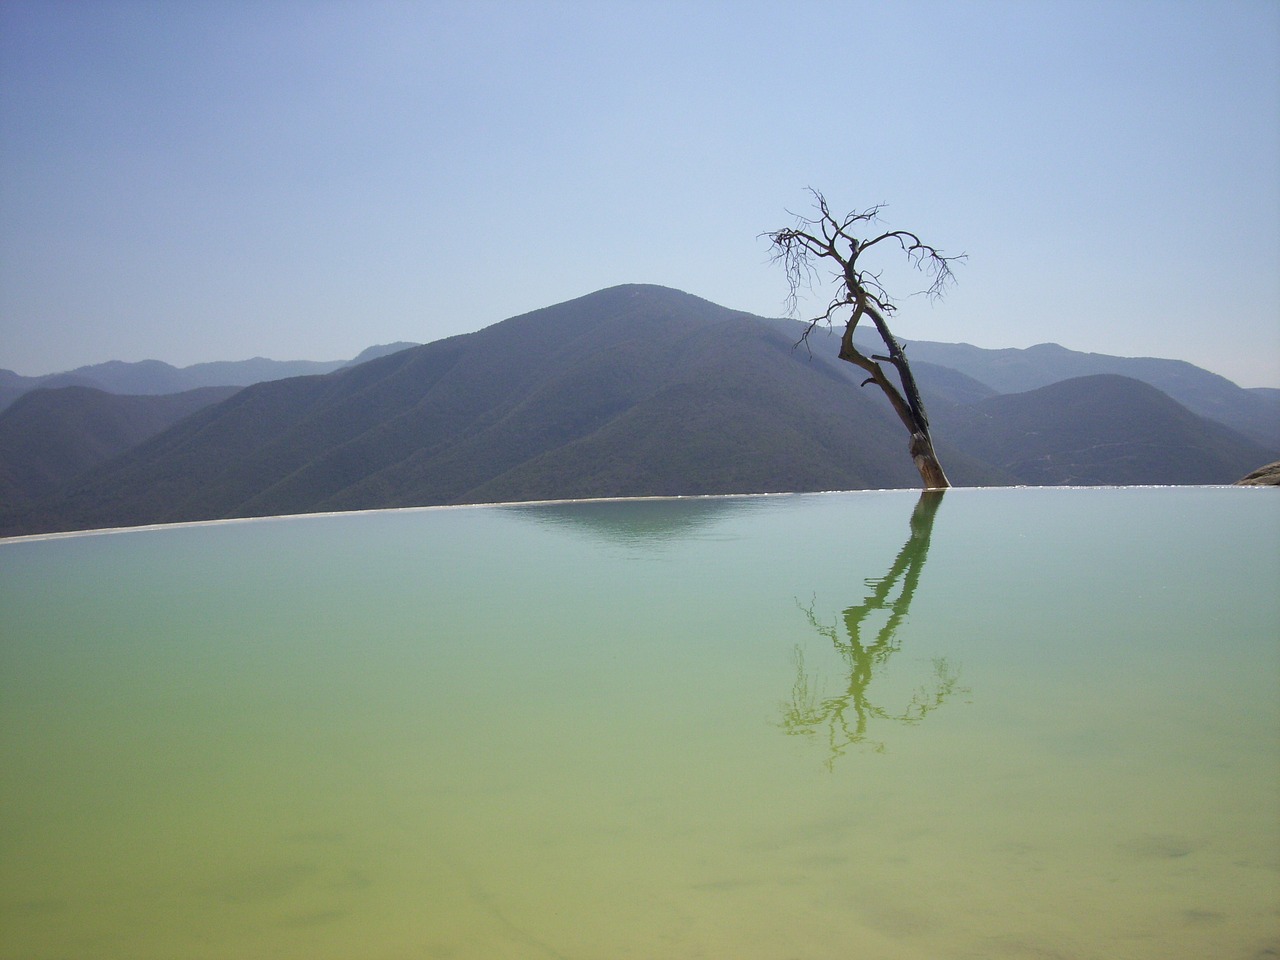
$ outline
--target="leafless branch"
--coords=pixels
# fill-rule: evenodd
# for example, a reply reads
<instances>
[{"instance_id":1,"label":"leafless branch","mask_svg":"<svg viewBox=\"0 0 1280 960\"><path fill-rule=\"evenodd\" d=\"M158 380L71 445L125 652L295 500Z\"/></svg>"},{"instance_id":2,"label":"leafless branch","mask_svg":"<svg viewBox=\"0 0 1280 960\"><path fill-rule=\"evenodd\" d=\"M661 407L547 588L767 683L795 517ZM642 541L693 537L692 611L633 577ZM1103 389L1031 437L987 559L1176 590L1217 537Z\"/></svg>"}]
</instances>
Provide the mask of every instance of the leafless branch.
<instances>
[{"instance_id":1,"label":"leafless branch","mask_svg":"<svg viewBox=\"0 0 1280 960\"><path fill-rule=\"evenodd\" d=\"M929 276L930 284L921 292L934 300L940 298L955 280L953 265L968 259L965 254L946 256L941 249L925 243L914 232L903 230L884 231L866 240L859 239L856 228L879 222L884 205L878 204L838 219L832 214L826 198L817 190L809 188L818 216L795 215L795 226L762 234L769 239L772 249L771 262L782 263L788 284L786 307L787 315L796 315L802 290L813 288L817 275L817 260L830 260L839 283L831 307L811 322L831 322L835 307L867 302L886 315L894 312L897 304L880 281L881 273L861 266L858 261L869 249L894 240L913 266Z\"/></svg>"}]
</instances>

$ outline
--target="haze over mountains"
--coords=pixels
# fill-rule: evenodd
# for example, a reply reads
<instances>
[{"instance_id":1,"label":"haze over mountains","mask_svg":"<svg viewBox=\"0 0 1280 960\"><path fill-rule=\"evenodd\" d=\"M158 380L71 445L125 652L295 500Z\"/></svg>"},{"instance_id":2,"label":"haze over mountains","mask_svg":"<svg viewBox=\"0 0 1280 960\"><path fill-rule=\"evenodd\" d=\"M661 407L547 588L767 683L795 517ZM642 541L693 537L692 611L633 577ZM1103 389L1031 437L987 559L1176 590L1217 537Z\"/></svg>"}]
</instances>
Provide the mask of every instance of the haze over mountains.
<instances>
[{"instance_id":1,"label":"haze over mountains","mask_svg":"<svg viewBox=\"0 0 1280 960\"><path fill-rule=\"evenodd\" d=\"M224 389L162 393L160 383L190 384L155 366L99 365L95 374L155 374L144 396L123 396L81 386L29 390L0 415L0 535L177 521L417 505L588 497L768 492L917 486L903 430L880 395L858 387L859 374L815 336L812 352L796 348L798 324L746 315L672 289L627 284L516 317L477 332L406 349L380 348L346 365ZM985 351L959 344L911 343L907 349L933 417L939 454L954 484L1230 483L1280 453L1280 391L1245 390L1187 363L1083 355L1049 345L1022 351Z\"/></svg>"},{"instance_id":2,"label":"haze over mountains","mask_svg":"<svg viewBox=\"0 0 1280 960\"><path fill-rule=\"evenodd\" d=\"M133 362L111 361L78 368L71 371L35 377L27 377L0 368L0 410L7 408L20 396L32 390L69 386L81 386L116 394L147 395L172 394L204 387L245 386L260 382L297 376L327 373L416 345L405 342L369 347L354 359L345 361L278 361L259 357L242 361L222 361L203 363L181 368L156 360Z\"/></svg>"},{"instance_id":3,"label":"haze over mountains","mask_svg":"<svg viewBox=\"0 0 1280 960\"><path fill-rule=\"evenodd\" d=\"M918 341L910 343L911 362L924 361L961 371L1000 393L1021 393L1076 377L1110 374L1133 378L1155 387L1199 415L1217 420L1272 449L1280 449L1280 389L1264 388L1243 389L1227 379L1184 361L1144 357L1128 358L1072 351L1051 342L1024 349L989 350L969 345Z\"/></svg>"}]
</instances>

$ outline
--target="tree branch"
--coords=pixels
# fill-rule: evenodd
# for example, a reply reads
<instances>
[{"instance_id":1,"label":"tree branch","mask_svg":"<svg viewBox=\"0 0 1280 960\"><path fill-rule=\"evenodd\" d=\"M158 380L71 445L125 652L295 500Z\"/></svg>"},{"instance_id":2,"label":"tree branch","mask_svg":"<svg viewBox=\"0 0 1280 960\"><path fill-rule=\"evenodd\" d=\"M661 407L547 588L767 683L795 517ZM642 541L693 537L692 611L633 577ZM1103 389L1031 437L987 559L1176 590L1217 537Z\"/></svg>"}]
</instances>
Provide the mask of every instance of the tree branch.
<instances>
[{"instance_id":1,"label":"tree branch","mask_svg":"<svg viewBox=\"0 0 1280 960\"><path fill-rule=\"evenodd\" d=\"M910 451L926 487L949 486L933 451L928 418L902 345L889 329L886 318L896 311L896 303L880 280L882 274L859 264L859 258L877 246L895 240L911 265L932 278L923 293L936 301L955 280L952 265L967 258L964 253L948 257L939 249L923 242L917 234L906 230L885 230L866 240L858 238L859 227L879 221L883 205L875 205L837 220L822 193L809 187L818 215L814 217L796 216L794 226L767 233L773 249L772 261L782 263L788 284L787 311L790 316L797 313L802 285L812 290L819 260L831 261L838 282L835 293L825 311L808 321L799 341L809 347L809 336L819 324L832 325L843 310L850 310L841 339L839 358L864 369L870 376L861 384L876 383L910 432ZM871 319L887 350L887 355L865 356L853 343L854 332L863 315ZM897 372L900 386L892 383L881 364L889 364Z\"/></svg>"}]
</instances>

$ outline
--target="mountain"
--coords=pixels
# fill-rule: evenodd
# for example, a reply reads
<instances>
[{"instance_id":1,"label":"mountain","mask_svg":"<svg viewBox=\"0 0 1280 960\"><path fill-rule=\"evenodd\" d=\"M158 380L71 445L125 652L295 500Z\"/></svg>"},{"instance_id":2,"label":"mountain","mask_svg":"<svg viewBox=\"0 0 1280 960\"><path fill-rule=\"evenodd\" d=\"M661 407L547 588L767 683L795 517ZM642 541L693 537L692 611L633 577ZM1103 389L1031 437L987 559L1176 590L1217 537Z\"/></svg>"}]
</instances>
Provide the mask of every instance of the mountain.
<instances>
[{"instance_id":1,"label":"mountain","mask_svg":"<svg viewBox=\"0 0 1280 960\"><path fill-rule=\"evenodd\" d=\"M1022 485L1218 484L1244 475L1269 458L1266 448L1192 412L1149 384L1110 373L1068 379L1025 393L991 396L968 405L936 405L931 408L935 430L959 447L1006 472Z\"/></svg>"},{"instance_id":2,"label":"mountain","mask_svg":"<svg viewBox=\"0 0 1280 960\"><path fill-rule=\"evenodd\" d=\"M346 362L342 366L354 366L385 356L421 345L415 342L400 341L392 343L372 346L365 349L353 359Z\"/></svg>"},{"instance_id":3,"label":"mountain","mask_svg":"<svg viewBox=\"0 0 1280 960\"><path fill-rule=\"evenodd\" d=\"M1280 452L1280 390L1265 388L1243 389L1225 378L1183 361L1152 358L1129 358L1073 351L1051 342L1024 349L986 349L968 345L909 340L905 348L914 368L919 361L959 371L1002 394L1025 392L1073 378L1101 374L1113 374L1133 378L1155 387L1194 413L1214 419L1275 452Z\"/></svg>"},{"instance_id":4,"label":"mountain","mask_svg":"<svg viewBox=\"0 0 1280 960\"><path fill-rule=\"evenodd\" d=\"M879 392L858 387L862 372L835 359L835 351L797 349L798 324L750 316L668 288L629 284L515 317L477 332L399 351L331 372L257 383L191 414L106 461L96 463L39 500L0 507L0 535L245 516L435 504L571 498L910 487L918 485L902 427ZM1231 482L1275 456L1218 423L1199 417L1148 384L1117 375L1073 380L1024 393L1000 394L970 374L921 360L912 365L935 419L938 452L955 484Z\"/></svg>"},{"instance_id":5,"label":"mountain","mask_svg":"<svg viewBox=\"0 0 1280 960\"><path fill-rule=\"evenodd\" d=\"M175 393L211 386L247 386L255 383L304 375L323 374L417 345L403 342L370 347L350 361L277 361L259 357L242 361L216 361L178 368L157 360L133 362L111 361L82 367L72 371L37 377L24 377L8 370L0 370L0 410L5 409L20 396L32 390L71 386L87 386L109 393L131 395L158 395Z\"/></svg>"},{"instance_id":6,"label":"mountain","mask_svg":"<svg viewBox=\"0 0 1280 960\"><path fill-rule=\"evenodd\" d=\"M81 386L101 390L101 385L90 378L71 373L60 373L37 377L26 377L5 369L0 369L0 411L7 409L13 402L29 391L40 388L58 388L70 386Z\"/></svg>"},{"instance_id":7,"label":"mountain","mask_svg":"<svg viewBox=\"0 0 1280 960\"><path fill-rule=\"evenodd\" d=\"M82 386L71 386L54 389L42 389L26 393L0 416L0 502L12 509L53 493L79 474L126 451L199 410L229 397L238 387L209 387L165 396L121 396Z\"/></svg>"},{"instance_id":8,"label":"mountain","mask_svg":"<svg viewBox=\"0 0 1280 960\"><path fill-rule=\"evenodd\" d=\"M79 479L58 496L29 511L6 511L4 531L12 532L342 509L523 499L910 486L916 482L900 426L875 394L853 388L844 364L795 351L793 325L751 317L666 288L626 285L336 372L253 385L183 421ZM963 483L999 482L998 473L944 445L951 469Z\"/></svg>"}]
</instances>

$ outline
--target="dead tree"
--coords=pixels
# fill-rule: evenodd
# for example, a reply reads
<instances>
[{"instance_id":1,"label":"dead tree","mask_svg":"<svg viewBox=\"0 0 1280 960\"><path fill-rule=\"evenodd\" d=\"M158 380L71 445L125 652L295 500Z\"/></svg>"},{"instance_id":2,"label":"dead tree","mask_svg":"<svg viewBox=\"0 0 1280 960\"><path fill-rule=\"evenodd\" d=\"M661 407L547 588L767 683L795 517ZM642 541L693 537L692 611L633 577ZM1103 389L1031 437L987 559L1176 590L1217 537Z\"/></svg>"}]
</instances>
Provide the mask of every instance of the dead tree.
<instances>
[{"instance_id":1,"label":"dead tree","mask_svg":"<svg viewBox=\"0 0 1280 960\"><path fill-rule=\"evenodd\" d=\"M774 262L783 263L790 289L787 306L794 315L802 287L811 287L820 261L830 261L837 283L836 292L825 312L810 320L799 341L804 343L819 324L832 325L847 312L838 357L859 367L869 375L862 385L873 383L883 392L910 434L909 450L926 490L951 486L935 453L926 410L902 346L886 322L897 307L879 280L881 275L863 264L874 247L897 245L915 267L932 277L925 294L936 300L954 279L950 265L965 258L963 254L947 257L909 231L897 230L875 233L882 204L836 219L821 192L811 189L818 214L817 218L797 217L796 226L763 234L772 242ZM870 319L885 347L885 354L863 354L855 344L854 331L863 317ZM897 383L887 372L886 365L896 373Z\"/></svg>"}]
</instances>

